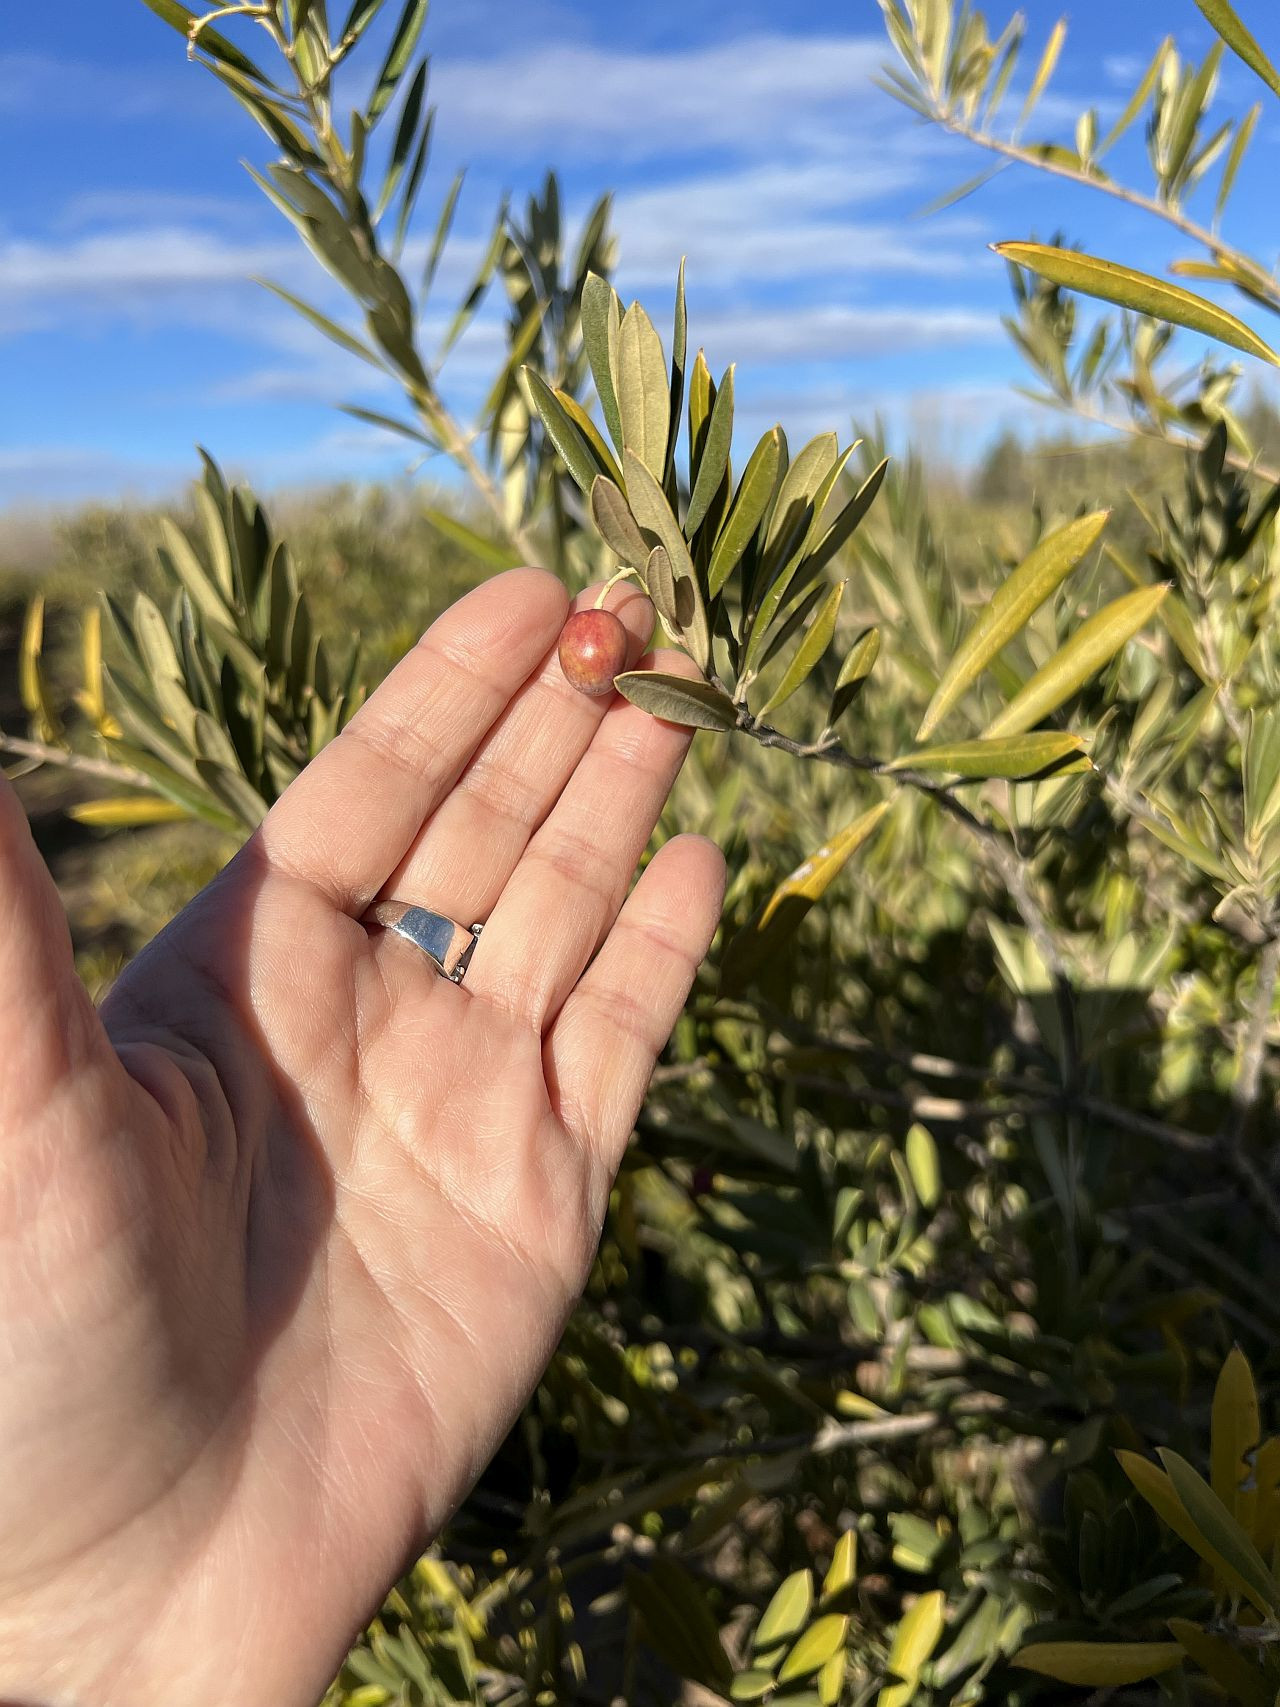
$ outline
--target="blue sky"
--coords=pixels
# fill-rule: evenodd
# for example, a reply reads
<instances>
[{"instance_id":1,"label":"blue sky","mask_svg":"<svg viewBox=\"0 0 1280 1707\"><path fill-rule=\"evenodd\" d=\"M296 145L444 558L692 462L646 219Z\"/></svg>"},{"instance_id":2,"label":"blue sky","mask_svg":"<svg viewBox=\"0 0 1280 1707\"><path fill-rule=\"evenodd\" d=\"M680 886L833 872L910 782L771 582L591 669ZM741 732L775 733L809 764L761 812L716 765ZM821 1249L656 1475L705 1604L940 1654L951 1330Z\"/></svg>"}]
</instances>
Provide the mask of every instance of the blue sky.
<instances>
[{"instance_id":1,"label":"blue sky","mask_svg":"<svg viewBox=\"0 0 1280 1707\"><path fill-rule=\"evenodd\" d=\"M998 324L1007 299L1004 271L986 243L1065 229L1071 240L1157 268L1180 251L1166 234L1105 200L1014 169L943 215L917 217L928 200L979 169L981 157L910 116L870 84L887 53L875 0L739 0L731 9L705 0L643 0L624 10L599 0L436 0L426 32L440 122L422 206L425 227L455 167L469 167L452 251L441 274L435 314L446 315L474 260L503 189L520 196L555 166L573 216L613 188L623 295L639 295L665 329L677 261L687 252L691 333L714 367L736 360L744 432L781 418L792 438L882 412L898 432L925 433L944 453L968 458L1007 423L1029 420L1009 388L1020 372ZM60 5L12 7L0 53L0 148L8 165L0 200L0 505L170 491L194 473L196 441L264 488L402 472L404 450L334 410L339 399L387 408L395 397L248 279L265 273L334 310L342 301L240 165L270 157L266 139L139 0L60 0ZM1040 123L1061 133L1080 104L1115 106L1166 28L1198 54L1211 38L1192 0L1075 0L1067 48ZM1269 255L1253 223L1273 198L1263 155L1275 160L1280 118L1266 114L1235 205L1231 228ZM447 370L446 388L462 411L479 396L499 350L493 324L482 318ZM1218 99L1235 111L1255 97L1248 72L1229 67ZM1030 0L1032 39L1037 49L1059 8ZM1269 6L1254 0L1240 8L1265 38ZM1001 24L1012 7L994 0L988 15Z\"/></svg>"}]
</instances>

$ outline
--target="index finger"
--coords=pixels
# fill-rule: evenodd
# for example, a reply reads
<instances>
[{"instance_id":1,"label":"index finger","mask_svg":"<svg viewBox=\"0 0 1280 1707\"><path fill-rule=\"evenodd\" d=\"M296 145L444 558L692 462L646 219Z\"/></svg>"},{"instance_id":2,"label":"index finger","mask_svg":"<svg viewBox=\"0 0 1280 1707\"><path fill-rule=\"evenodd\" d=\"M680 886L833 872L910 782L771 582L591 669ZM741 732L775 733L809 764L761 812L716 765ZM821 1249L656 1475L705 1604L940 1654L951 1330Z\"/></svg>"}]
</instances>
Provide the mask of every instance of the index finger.
<instances>
[{"instance_id":1,"label":"index finger","mask_svg":"<svg viewBox=\"0 0 1280 1707\"><path fill-rule=\"evenodd\" d=\"M562 626L569 603L564 586L545 570L521 568L495 576L457 601L430 627L338 737L313 760L269 812L255 838L272 867L319 887L344 911L360 913L402 859L426 819L451 788L482 739L541 660Z\"/></svg>"}]
</instances>

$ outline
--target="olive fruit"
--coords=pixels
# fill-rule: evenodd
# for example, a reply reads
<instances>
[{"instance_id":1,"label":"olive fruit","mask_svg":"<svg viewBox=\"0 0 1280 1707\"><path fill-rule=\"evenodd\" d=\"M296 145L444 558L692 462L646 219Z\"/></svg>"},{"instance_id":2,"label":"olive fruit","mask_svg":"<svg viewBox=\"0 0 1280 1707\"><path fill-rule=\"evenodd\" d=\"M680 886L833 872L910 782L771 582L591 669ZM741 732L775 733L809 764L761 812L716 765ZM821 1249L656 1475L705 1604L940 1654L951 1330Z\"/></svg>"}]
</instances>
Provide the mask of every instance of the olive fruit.
<instances>
[{"instance_id":1,"label":"olive fruit","mask_svg":"<svg viewBox=\"0 0 1280 1707\"><path fill-rule=\"evenodd\" d=\"M625 669L628 646L627 629L615 614L602 608L589 608L578 611L569 618L561 633L558 650L559 661L566 680L579 692L596 698L613 692L614 678Z\"/></svg>"}]
</instances>

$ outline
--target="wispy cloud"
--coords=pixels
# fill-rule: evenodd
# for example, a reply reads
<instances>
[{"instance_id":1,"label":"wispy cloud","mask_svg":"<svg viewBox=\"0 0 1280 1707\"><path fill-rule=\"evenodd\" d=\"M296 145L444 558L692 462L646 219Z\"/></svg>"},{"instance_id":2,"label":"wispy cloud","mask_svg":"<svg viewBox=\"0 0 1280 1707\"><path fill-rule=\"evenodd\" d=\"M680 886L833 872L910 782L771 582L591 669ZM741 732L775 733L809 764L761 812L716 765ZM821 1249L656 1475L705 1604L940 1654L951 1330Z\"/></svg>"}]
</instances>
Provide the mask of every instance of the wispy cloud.
<instances>
[{"instance_id":1,"label":"wispy cloud","mask_svg":"<svg viewBox=\"0 0 1280 1707\"><path fill-rule=\"evenodd\" d=\"M465 155L509 158L513 147L563 159L574 149L608 150L613 161L634 161L684 155L712 148L767 152L784 136L794 145L830 147L832 113L839 115L842 129L860 120L869 103L884 109L886 98L867 93L867 79L885 57L879 36L802 36L779 34L755 34L709 45L648 52L563 43L515 53L442 62L433 84L441 106L442 134L460 142Z\"/></svg>"}]
</instances>

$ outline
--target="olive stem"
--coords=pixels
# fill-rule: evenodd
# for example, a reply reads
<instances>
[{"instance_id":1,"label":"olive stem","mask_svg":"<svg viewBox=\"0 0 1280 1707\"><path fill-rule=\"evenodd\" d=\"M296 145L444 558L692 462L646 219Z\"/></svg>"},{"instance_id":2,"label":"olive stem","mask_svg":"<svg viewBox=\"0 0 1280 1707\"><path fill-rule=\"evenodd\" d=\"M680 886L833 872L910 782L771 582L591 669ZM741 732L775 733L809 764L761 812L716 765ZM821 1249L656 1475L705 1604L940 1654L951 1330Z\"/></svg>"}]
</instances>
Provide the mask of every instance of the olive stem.
<instances>
[{"instance_id":1,"label":"olive stem","mask_svg":"<svg viewBox=\"0 0 1280 1707\"><path fill-rule=\"evenodd\" d=\"M605 582L595 600L593 608L602 610L606 598L612 587L621 581L630 577L635 577L642 590L646 590L637 570L632 566L625 566Z\"/></svg>"}]
</instances>

